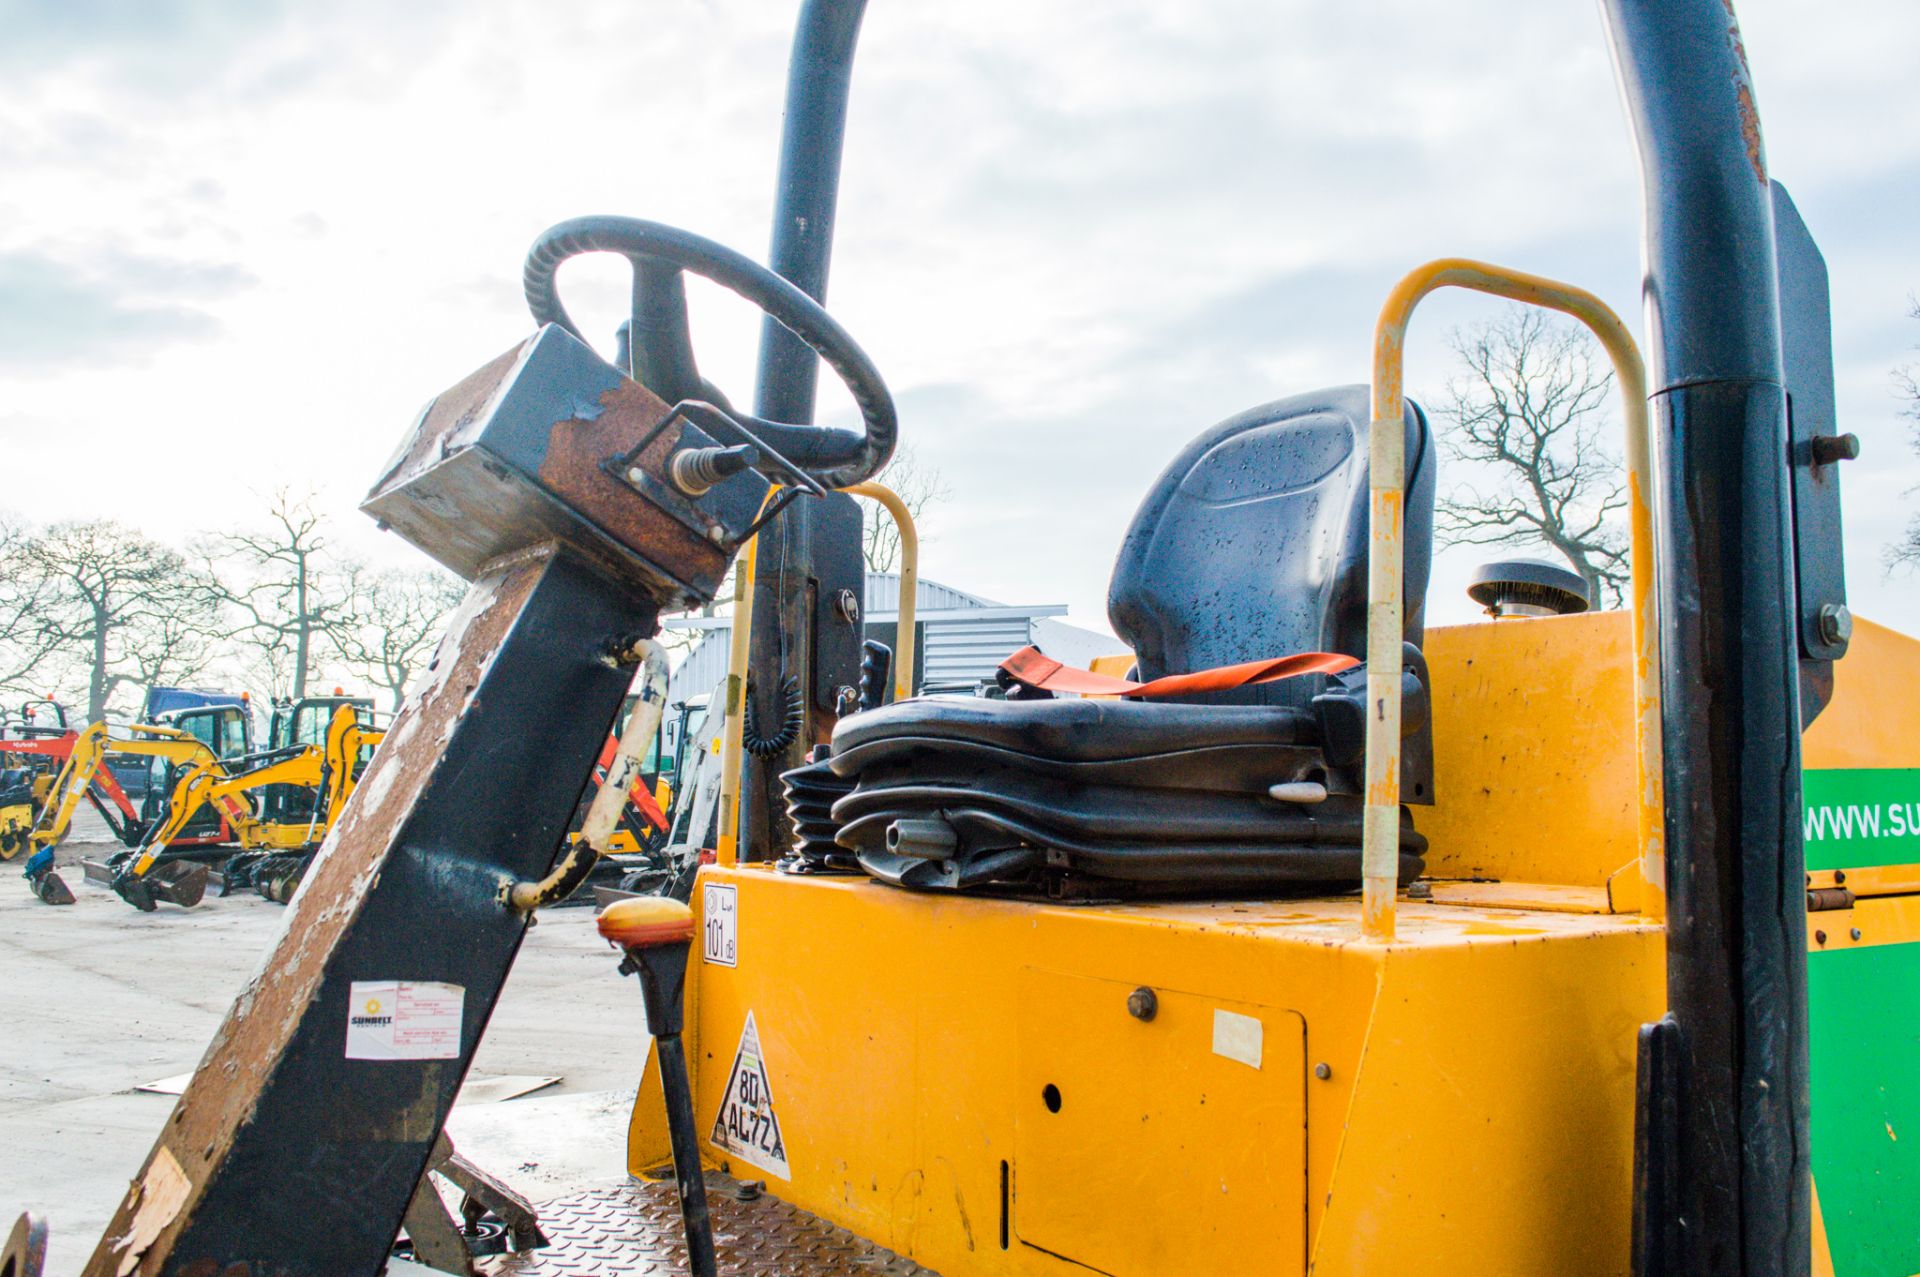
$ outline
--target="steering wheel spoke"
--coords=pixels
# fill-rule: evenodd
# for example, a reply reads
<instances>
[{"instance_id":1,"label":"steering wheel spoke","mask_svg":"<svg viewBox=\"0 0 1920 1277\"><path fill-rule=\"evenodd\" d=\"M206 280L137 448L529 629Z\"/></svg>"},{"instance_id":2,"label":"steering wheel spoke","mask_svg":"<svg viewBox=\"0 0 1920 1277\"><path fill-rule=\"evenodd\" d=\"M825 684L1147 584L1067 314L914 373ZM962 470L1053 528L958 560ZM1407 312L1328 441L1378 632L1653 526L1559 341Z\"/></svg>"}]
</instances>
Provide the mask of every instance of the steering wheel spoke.
<instances>
[{"instance_id":1,"label":"steering wheel spoke","mask_svg":"<svg viewBox=\"0 0 1920 1277\"><path fill-rule=\"evenodd\" d=\"M542 234L529 253L522 280L529 307L537 323L553 323L586 340L558 297L556 278L560 263L587 252L613 252L627 257L633 265L635 329L631 335L634 375L669 402L701 400L726 405L699 375L690 345L683 271L700 275L744 297L795 335L831 367L852 395L864 421L862 431L773 422L731 413L762 445L823 488L841 488L877 475L891 455L897 438L897 415L892 397L876 367L854 339L813 298L759 263L704 237L661 224L628 217L594 216L562 222Z\"/></svg>"}]
</instances>

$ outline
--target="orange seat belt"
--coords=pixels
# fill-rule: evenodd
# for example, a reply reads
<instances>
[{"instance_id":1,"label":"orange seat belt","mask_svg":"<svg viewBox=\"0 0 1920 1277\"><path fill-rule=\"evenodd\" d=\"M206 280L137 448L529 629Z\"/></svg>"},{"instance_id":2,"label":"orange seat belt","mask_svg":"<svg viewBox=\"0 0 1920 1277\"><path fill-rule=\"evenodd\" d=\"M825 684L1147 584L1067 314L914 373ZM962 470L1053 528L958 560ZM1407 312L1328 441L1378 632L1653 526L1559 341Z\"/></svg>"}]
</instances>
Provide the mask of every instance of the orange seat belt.
<instances>
[{"instance_id":1,"label":"orange seat belt","mask_svg":"<svg viewBox=\"0 0 1920 1277\"><path fill-rule=\"evenodd\" d=\"M1357 667L1361 662L1349 655L1319 652L1302 653L1214 668L1185 674L1170 675L1142 683L1068 666L1045 655L1037 648L1029 646L1007 657L999 667L1014 681L1031 688L1090 696L1160 697L1223 690L1268 683L1310 673L1335 674Z\"/></svg>"}]
</instances>

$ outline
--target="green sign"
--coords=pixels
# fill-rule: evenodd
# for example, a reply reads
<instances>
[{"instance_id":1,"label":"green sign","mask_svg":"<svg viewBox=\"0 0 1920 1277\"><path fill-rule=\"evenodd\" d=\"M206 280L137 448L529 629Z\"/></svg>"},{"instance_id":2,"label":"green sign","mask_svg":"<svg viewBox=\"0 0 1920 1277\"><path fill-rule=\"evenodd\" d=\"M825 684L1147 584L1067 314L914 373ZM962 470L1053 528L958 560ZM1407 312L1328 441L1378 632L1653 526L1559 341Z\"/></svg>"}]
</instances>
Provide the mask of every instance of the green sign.
<instances>
[{"instance_id":1,"label":"green sign","mask_svg":"<svg viewBox=\"0 0 1920 1277\"><path fill-rule=\"evenodd\" d=\"M1813 1169L1837 1277L1903 1277L1920 1272L1920 1086L1920 943L1896 943L1813 951L1809 958ZM1879 865L1920 864L1920 769L1813 769L1804 771L1803 831L1808 869L1848 869Z\"/></svg>"},{"instance_id":2,"label":"green sign","mask_svg":"<svg viewBox=\"0 0 1920 1277\"><path fill-rule=\"evenodd\" d=\"M1879 865L1920 864L1920 769L1809 769L1803 773L1804 802L1802 824L1808 870L1845 869Z\"/></svg>"}]
</instances>

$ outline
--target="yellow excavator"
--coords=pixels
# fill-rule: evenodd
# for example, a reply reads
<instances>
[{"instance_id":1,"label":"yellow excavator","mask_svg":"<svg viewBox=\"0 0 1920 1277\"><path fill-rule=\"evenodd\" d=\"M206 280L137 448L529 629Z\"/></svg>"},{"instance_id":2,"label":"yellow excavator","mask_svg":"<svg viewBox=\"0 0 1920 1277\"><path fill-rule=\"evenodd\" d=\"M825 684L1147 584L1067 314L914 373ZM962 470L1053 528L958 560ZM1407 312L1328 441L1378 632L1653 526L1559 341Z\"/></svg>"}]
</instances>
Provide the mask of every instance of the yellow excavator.
<instances>
[{"instance_id":1,"label":"yellow excavator","mask_svg":"<svg viewBox=\"0 0 1920 1277\"><path fill-rule=\"evenodd\" d=\"M185 727L143 722L118 732L103 721L80 730L68 744L65 760L46 789L26 837L32 851L25 871L38 897L50 904L70 904L75 898L54 869L54 850L70 831L81 799L94 796L98 787L110 786L116 796L120 792L108 765L113 758L149 760L161 776L196 765L217 765L219 760L212 747ZM205 889L205 869L193 872L184 868L157 876L148 888L162 898L189 905L198 901ZM123 840L137 841L147 829L127 806L112 827ZM214 846L226 837L227 829L219 825L211 836ZM207 846L208 833L200 830L194 842Z\"/></svg>"},{"instance_id":2,"label":"yellow excavator","mask_svg":"<svg viewBox=\"0 0 1920 1277\"><path fill-rule=\"evenodd\" d=\"M1763 153L1757 98L1730 0L1601 0L1644 182L1648 349L1589 292L1464 258L1415 268L1382 303L1365 382L1276 398L1171 446L1117 555L1108 609L1134 665L1123 678L1012 653L1000 698L866 700L860 686L860 512L845 492L883 470L899 430L892 395L870 358L823 307L860 0L806 0L794 46L769 265L673 226L609 215L562 222L537 238L522 275L537 331L431 401L363 502L364 511L471 582L468 597L308 876L279 941L237 999L90 1257L86 1277L386 1273L529 922L589 875L662 707L643 693L576 844L566 832L637 666L665 674L658 615L709 603L738 559L717 844L690 897L621 900L599 922L639 986L653 1042L629 1125L628 1181L543 1206L538 1246L438 1261L446 1272L1169 1277L1197 1273L1903 1277L1920 1271L1920 808L1911 711L1920 643L1851 617L1841 557L1839 472L1859 444L1837 427L1825 264ZM1429 630L1424 619L1439 452L1428 416L1403 394L1405 335L1421 299L1450 287L1555 309L1594 330L1615 366L1627 436L1633 571L1629 607L1607 613L1539 564L1493 566L1474 584L1488 620ZM751 411L700 377L687 331L685 271L742 295L768 314ZM585 252L622 254L634 269L633 313L616 362L596 354L557 297L558 267ZM813 424L821 362L850 389L858 426ZM22 1217L5 1260L38 1277L45 1225Z\"/></svg>"},{"instance_id":3,"label":"yellow excavator","mask_svg":"<svg viewBox=\"0 0 1920 1277\"><path fill-rule=\"evenodd\" d=\"M334 706L322 744L295 743L236 759L218 759L208 751L182 761L164 810L137 849L85 865L89 878L103 881L137 908L150 912L159 901L187 905L178 888L157 893L153 884L165 881L172 865L196 865L204 891L207 853L199 849L175 850L172 843L200 811L217 809L239 850L222 849L224 889L246 882L268 899L284 904L295 890L313 851L331 829L384 733L365 723L366 705L348 700ZM263 801L257 808L253 796L276 786L308 798L293 817Z\"/></svg>"}]
</instances>

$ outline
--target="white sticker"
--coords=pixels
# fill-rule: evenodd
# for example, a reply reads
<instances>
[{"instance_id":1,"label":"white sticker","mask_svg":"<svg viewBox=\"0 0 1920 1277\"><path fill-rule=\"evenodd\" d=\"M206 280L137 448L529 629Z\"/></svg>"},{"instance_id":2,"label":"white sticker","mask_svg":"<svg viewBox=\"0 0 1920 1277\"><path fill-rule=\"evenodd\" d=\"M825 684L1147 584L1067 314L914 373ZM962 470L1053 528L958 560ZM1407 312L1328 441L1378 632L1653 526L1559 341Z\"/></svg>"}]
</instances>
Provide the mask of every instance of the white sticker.
<instances>
[{"instance_id":1,"label":"white sticker","mask_svg":"<svg viewBox=\"0 0 1920 1277\"><path fill-rule=\"evenodd\" d=\"M724 884L708 884L704 890L704 912L705 916L703 954L705 962L732 967L737 966L737 887Z\"/></svg>"},{"instance_id":2,"label":"white sticker","mask_svg":"<svg viewBox=\"0 0 1920 1277\"><path fill-rule=\"evenodd\" d=\"M464 987L451 983L395 981L356 981L351 983L345 1054L348 1059L377 1060L453 1059L459 1057L464 997Z\"/></svg>"},{"instance_id":3,"label":"white sticker","mask_svg":"<svg viewBox=\"0 0 1920 1277\"><path fill-rule=\"evenodd\" d=\"M792 1179L777 1118L753 1012L748 1012L731 1073L718 1111L710 1142L756 1167L785 1179Z\"/></svg>"},{"instance_id":4,"label":"white sticker","mask_svg":"<svg viewBox=\"0 0 1920 1277\"><path fill-rule=\"evenodd\" d=\"M1257 1070L1261 1068L1263 1044L1263 1023L1256 1018L1216 1008L1214 1012L1212 1047L1214 1054L1243 1063Z\"/></svg>"}]
</instances>

